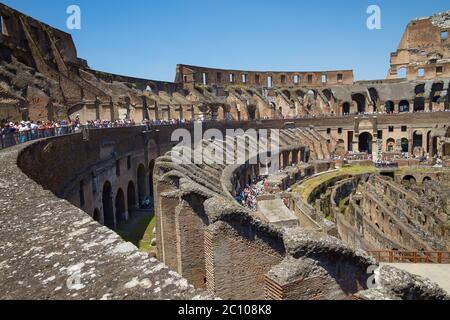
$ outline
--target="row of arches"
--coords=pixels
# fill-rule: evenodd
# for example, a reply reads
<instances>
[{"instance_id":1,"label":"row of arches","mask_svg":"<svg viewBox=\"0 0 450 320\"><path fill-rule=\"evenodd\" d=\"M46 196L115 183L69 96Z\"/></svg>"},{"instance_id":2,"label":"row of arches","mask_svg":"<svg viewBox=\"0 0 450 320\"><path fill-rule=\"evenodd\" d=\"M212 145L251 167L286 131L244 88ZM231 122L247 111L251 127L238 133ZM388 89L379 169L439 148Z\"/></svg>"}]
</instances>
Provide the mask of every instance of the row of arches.
<instances>
[{"instance_id":1,"label":"row of arches","mask_svg":"<svg viewBox=\"0 0 450 320\"><path fill-rule=\"evenodd\" d=\"M149 173L147 179L147 170L143 164L139 165L136 172L137 186L133 180L129 181L125 192L122 188L118 188L114 194L114 192L112 183L108 180L103 183L102 192L101 200L102 210L96 208L93 213L93 219L98 222L102 223L107 227L115 231L119 225L127 220L131 217L134 210L140 207L140 206L148 197L153 198L153 176L154 160L152 160L149 165Z\"/></svg>"}]
</instances>

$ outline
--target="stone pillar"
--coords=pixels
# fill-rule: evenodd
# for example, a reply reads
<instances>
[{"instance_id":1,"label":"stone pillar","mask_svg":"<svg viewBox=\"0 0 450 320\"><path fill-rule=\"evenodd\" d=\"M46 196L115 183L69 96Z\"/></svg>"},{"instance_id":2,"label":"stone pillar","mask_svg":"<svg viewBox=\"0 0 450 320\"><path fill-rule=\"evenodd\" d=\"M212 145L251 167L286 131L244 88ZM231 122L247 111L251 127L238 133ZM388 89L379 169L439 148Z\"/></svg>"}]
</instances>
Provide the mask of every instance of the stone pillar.
<instances>
[{"instance_id":1,"label":"stone pillar","mask_svg":"<svg viewBox=\"0 0 450 320\"><path fill-rule=\"evenodd\" d=\"M359 133L355 133L354 136L354 140L352 142L352 147L354 148L352 148L354 152L359 152Z\"/></svg>"},{"instance_id":2,"label":"stone pillar","mask_svg":"<svg viewBox=\"0 0 450 320\"><path fill-rule=\"evenodd\" d=\"M399 102L395 102L397 103L394 103L394 113L399 113Z\"/></svg>"},{"instance_id":3,"label":"stone pillar","mask_svg":"<svg viewBox=\"0 0 450 320\"><path fill-rule=\"evenodd\" d=\"M158 181L155 185L155 208L156 222L157 236L158 258L170 268L175 271L178 269L177 240L175 220L175 215L176 209L179 204L179 199L166 196L161 194L177 190L174 187L167 183Z\"/></svg>"},{"instance_id":4,"label":"stone pillar","mask_svg":"<svg viewBox=\"0 0 450 320\"><path fill-rule=\"evenodd\" d=\"M210 222L204 211L203 206L204 199L194 194L191 194L184 197L177 207L175 213L175 222L177 237L178 272L192 284L196 288L206 288L205 252L204 247L205 242L204 235L205 229Z\"/></svg>"}]
</instances>

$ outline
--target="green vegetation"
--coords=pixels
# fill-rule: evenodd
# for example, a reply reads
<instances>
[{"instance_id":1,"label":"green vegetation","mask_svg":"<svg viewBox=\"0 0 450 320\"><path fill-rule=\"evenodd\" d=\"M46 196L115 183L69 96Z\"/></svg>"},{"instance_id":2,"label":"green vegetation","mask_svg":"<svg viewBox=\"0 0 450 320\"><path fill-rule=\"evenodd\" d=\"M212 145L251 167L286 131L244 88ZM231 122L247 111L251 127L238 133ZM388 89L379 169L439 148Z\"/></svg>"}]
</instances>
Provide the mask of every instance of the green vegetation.
<instances>
[{"instance_id":1,"label":"green vegetation","mask_svg":"<svg viewBox=\"0 0 450 320\"><path fill-rule=\"evenodd\" d=\"M368 173L376 173L376 168L372 166L347 166L332 172L326 173L310 179L304 182L293 188L294 192L299 193L304 200L307 201L311 192L325 182L340 176L365 174Z\"/></svg>"},{"instance_id":2,"label":"green vegetation","mask_svg":"<svg viewBox=\"0 0 450 320\"><path fill-rule=\"evenodd\" d=\"M345 198L341 199L338 205L339 205L340 213L344 215L346 214L348 203L349 205L349 198Z\"/></svg>"},{"instance_id":3,"label":"green vegetation","mask_svg":"<svg viewBox=\"0 0 450 320\"><path fill-rule=\"evenodd\" d=\"M155 227L156 223L156 219L154 215L143 215L130 220L120 225L117 232L124 240L132 243L138 247L141 251L148 252L152 252L155 250L151 245L151 241L154 237L153 231Z\"/></svg>"}]
</instances>

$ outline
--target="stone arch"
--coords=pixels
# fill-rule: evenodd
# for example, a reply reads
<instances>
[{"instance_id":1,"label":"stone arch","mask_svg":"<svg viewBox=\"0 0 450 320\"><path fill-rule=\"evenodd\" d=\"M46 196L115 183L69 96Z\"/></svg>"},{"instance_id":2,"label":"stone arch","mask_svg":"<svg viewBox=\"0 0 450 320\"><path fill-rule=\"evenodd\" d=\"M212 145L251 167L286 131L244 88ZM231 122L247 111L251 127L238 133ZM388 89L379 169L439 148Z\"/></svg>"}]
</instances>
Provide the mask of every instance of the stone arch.
<instances>
[{"instance_id":1,"label":"stone arch","mask_svg":"<svg viewBox=\"0 0 450 320\"><path fill-rule=\"evenodd\" d=\"M422 183L424 183L428 181L432 181L431 177L427 176L425 176L422 181Z\"/></svg>"},{"instance_id":2,"label":"stone arch","mask_svg":"<svg viewBox=\"0 0 450 320\"><path fill-rule=\"evenodd\" d=\"M127 187L127 209L130 216L133 210L136 206L136 194L135 185L133 181L130 181Z\"/></svg>"},{"instance_id":3,"label":"stone arch","mask_svg":"<svg viewBox=\"0 0 450 320\"><path fill-rule=\"evenodd\" d=\"M401 100L399 103L399 111L400 113L405 112L409 112L409 101L405 100Z\"/></svg>"},{"instance_id":4,"label":"stone arch","mask_svg":"<svg viewBox=\"0 0 450 320\"><path fill-rule=\"evenodd\" d=\"M248 113L248 120L256 120L256 112L257 110L256 105L248 105L247 109Z\"/></svg>"},{"instance_id":5,"label":"stone arch","mask_svg":"<svg viewBox=\"0 0 450 320\"><path fill-rule=\"evenodd\" d=\"M370 133L366 132L364 132L359 135L359 152L367 152L368 154L372 154L372 147L373 137Z\"/></svg>"},{"instance_id":6,"label":"stone arch","mask_svg":"<svg viewBox=\"0 0 450 320\"><path fill-rule=\"evenodd\" d=\"M388 113L393 113L395 109L395 106L393 102L391 101L386 101L385 104L385 112Z\"/></svg>"},{"instance_id":7,"label":"stone arch","mask_svg":"<svg viewBox=\"0 0 450 320\"><path fill-rule=\"evenodd\" d=\"M405 138L402 138L401 141L401 148L402 152L406 153L409 152L409 139Z\"/></svg>"},{"instance_id":8,"label":"stone arch","mask_svg":"<svg viewBox=\"0 0 450 320\"><path fill-rule=\"evenodd\" d=\"M379 95L377 89L373 87L372 87L368 89L370 97L370 98L372 102L373 106L373 111L375 112L379 111L377 109L377 107L379 100Z\"/></svg>"},{"instance_id":9,"label":"stone arch","mask_svg":"<svg viewBox=\"0 0 450 320\"><path fill-rule=\"evenodd\" d=\"M142 163L138 166L137 173L137 178L138 184L137 182L138 188L138 196L139 204L140 206L145 199L147 195L146 184L147 186L146 172L145 167Z\"/></svg>"},{"instance_id":10,"label":"stone arch","mask_svg":"<svg viewBox=\"0 0 450 320\"><path fill-rule=\"evenodd\" d=\"M343 115L347 115L350 114L350 103L348 102L344 102L342 106L342 113Z\"/></svg>"},{"instance_id":11,"label":"stone arch","mask_svg":"<svg viewBox=\"0 0 450 320\"><path fill-rule=\"evenodd\" d=\"M395 139L391 138L389 138L388 140L387 138L386 147L386 151L389 152L394 152L396 148L396 143Z\"/></svg>"},{"instance_id":12,"label":"stone arch","mask_svg":"<svg viewBox=\"0 0 450 320\"><path fill-rule=\"evenodd\" d=\"M423 146L423 133L419 130L417 130L413 132L413 149L416 148L422 148Z\"/></svg>"},{"instance_id":13,"label":"stone arch","mask_svg":"<svg viewBox=\"0 0 450 320\"><path fill-rule=\"evenodd\" d=\"M114 215L114 211L112 195L112 186L110 182L107 180L104 184L102 194L103 213L104 223L105 226L111 229L115 229L116 228L116 224Z\"/></svg>"},{"instance_id":14,"label":"stone arch","mask_svg":"<svg viewBox=\"0 0 450 320\"><path fill-rule=\"evenodd\" d=\"M407 71L406 67L401 67L397 69L397 79L403 79L407 78Z\"/></svg>"},{"instance_id":15,"label":"stone arch","mask_svg":"<svg viewBox=\"0 0 450 320\"><path fill-rule=\"evenodd\" d=\"M352 100L356 102L357 106L357 112L360 113L365 113L366 111L366 99L364 95L359 93L357 94L352 95Z\"/></svg>"},{"instance_id":16,"label":"stone arch","mask_svg":"<svg viewBox=\"0 0 450 320\"><path fill-rule=\"evenodd\" d=\"M416 178L412 175L405 175L402 180L402 182L407 182L411 184L415 184L417 182Z\"/></svg>"},{"instance_id":17,"label":"stone arch","mask_svg":"<svg viewBox=\"0 0 450 320\"><path fill-rule=\"evenodd\" d=\"M418 112L426 110L425 109L425 101L423 97L416 97L414 100L414 106L413 108L414 112Z\"/></svg>"},{"instance_id":18,"label":"stone arch","mask_svg":"<svg viewBox=\"0 0 450 320\"><path fill-rule=\"evenodd\" d=\"M94 221L96 221L100 223L102 219L100 210L97 208L95 208L93 214L92 219L93 217Z\"/></svg>"},{"instance_id":19,"label":"stone arch","mask_svg":"<svg viewBox=\"0 0 450 320\"><path fill-rule=\"evenodd\" d=\"M415 89L415 94L418 95L425 93L425 84L420 84L416 86Z\"/></svg>"},{"instance_id":20,"label":"stone arch","mask_svg":"<svg viewBox=\"0 0 450 320\"><path fill-rule=\"evenodd\" d=\"M116 195L115 202L116 220L116 224L126 221L126 211L125 198L123 190L119 188Z\"/></svg>"}]
</instances>

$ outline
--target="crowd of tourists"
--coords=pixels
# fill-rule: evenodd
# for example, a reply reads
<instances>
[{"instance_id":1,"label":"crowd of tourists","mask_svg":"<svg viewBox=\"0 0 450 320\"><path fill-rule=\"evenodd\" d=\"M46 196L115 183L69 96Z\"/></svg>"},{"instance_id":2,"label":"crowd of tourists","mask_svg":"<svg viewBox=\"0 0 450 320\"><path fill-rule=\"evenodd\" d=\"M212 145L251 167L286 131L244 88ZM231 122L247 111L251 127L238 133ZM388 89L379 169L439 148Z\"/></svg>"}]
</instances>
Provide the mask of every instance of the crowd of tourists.
<instances>
[{"instance_id":1,"label":"crowd of tourists","mask_svg":"<svg viewBox=\"0 0 450 320\"><path fill-rule=\"evenodd\" d=\"M235 200L243 206L252 210L257 210L257 198L268 190L268 181L266 180L260 181L254 180L252 184L239 189L235 198Z\"/></svg>"}]
</instances>

